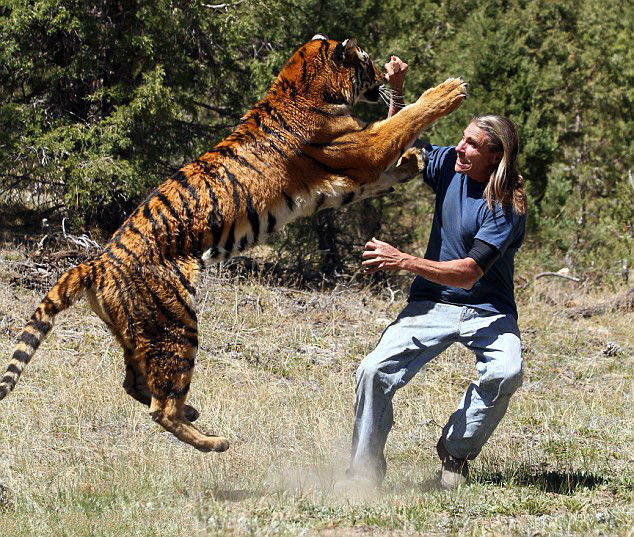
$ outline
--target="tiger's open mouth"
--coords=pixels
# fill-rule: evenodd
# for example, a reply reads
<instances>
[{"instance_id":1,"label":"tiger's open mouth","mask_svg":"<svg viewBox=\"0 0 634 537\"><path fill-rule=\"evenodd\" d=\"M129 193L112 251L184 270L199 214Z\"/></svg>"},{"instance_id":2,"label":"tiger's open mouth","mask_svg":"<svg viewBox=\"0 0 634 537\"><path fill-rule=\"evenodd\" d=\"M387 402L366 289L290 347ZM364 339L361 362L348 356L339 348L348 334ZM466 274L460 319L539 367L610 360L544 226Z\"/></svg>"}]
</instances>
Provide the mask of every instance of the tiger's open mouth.
<instances>
[{"instance_id":1,"label":"tiger's open mouth","mask_svg":"<svg viewBox=\"0 0 634 537\"><path fill-rule=\"evenodd\" d=\"M362 100L373 103L377 103L380 98L380 93L379 88L381 87L377 85L365 91L362 95Z\"/></svg>"}]
</instances>

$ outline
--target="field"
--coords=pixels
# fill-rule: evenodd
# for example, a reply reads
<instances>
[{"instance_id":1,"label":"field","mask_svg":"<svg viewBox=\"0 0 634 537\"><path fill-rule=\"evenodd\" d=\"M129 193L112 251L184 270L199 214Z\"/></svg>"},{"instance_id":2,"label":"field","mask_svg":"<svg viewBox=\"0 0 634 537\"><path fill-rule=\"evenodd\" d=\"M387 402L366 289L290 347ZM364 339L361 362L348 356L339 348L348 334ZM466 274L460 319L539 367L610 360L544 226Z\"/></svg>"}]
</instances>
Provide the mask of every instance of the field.
<instances>
[{"instance_id":1,"label":"field","mask_svg":"<svg viewBox=\"0 0 634 537\"><path fill-rule=\"evenodd\" d=\"M242 276L215 268L203 276L198 295L201 342L190 400L202 413L198 423L203 430L229 436L233 446L225 454L203 454L179 442L151 421L146 409L123 393L122 351L84 300L59 316L55 328L24 373L14 392L0 404L0 536L94 536L305 535L309 536L504 535L634 535L634 435L633 430L634 312L613 312L587 319L572 319L564 314L572 296L581 305L611 298L618 290L581 289L562 279L531 280L519 293L520 324L525 348L525 382L512 401L507 416L472 467L472 482L455 493L437 490L431 483L439 467L434 448L441 427L475 372L472 355L454 345L395 396L395 426L388 441L388 475L381 493L335 495L332 484L345 470L351 430L355 367L404 304L404 292L352 283L323 290L294 287L267 276ZM15 276L15 268L24 258L24 251L6 247L0 251L0 340L3 369L17 336L43 294Z\"/></svg>"}]
</instances>

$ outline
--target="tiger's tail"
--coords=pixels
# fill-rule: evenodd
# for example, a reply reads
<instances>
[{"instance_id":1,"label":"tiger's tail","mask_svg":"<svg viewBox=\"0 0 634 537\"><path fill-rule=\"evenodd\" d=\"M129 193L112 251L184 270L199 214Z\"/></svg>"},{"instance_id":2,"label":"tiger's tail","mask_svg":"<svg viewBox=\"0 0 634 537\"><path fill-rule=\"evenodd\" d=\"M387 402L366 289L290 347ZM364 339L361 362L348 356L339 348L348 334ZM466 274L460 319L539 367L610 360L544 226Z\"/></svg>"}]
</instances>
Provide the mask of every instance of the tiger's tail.
<instances>
[{"instance_id":1,"label":"tiger's tail","mask_svg":"<svg viewBox=\"0 0 634 537\"><path fill-rule=\"evenodd\" d=\"M25 367L29 362L37 349L51 330L55 318L58 313L68 308L82 293L89 285L89 278L92 261L72 268L60 276L57 282L44 298L21 333L13 352L12 358L0 382L0 401L13 390Z\"/></svg>"}]
</instances>

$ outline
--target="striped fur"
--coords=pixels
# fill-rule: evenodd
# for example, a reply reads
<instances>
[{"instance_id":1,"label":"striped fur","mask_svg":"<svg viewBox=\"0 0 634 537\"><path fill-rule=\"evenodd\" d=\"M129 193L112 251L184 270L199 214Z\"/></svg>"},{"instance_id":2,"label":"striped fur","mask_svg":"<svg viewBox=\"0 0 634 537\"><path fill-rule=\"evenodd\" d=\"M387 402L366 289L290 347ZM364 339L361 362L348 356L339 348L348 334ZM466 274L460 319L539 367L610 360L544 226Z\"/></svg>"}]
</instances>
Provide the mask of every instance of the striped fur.
<instances>
[{"instance_id":1,"label":"striped fur","mask_svg":"<svg viewBox=\"0 0 634 537\"><path fill-rule=\"evenodd\" d=\"M197 273L207 264L226 259L266 237L290 221L325 207L336 207L389 190L393 184L412 178L421 170L421 155L413 149L407 150L424 127L459 106L466 94L462 79L452 79L424 93L418 100L390 119L366 125L353 117L349 108L359 100L376 101L383 76L353 39L340 43L318 36L294 53L265 97L243 117L233 133L209 152L185 166L152 192L113 236L98 257L63 274L38 307L21 334L6 372L0 381L0 400L13 389L23 370L52 327L55 316L84 293L94 311L105 322L123 348L126 368L124 387L127 393L150 408L151 417L181 440L203 451L224 451L229 445L226 438L204 434L192 425L199 412L184 403L190 386L198 343L197 320L193 302Z\"/></svg>"}]
</instances>

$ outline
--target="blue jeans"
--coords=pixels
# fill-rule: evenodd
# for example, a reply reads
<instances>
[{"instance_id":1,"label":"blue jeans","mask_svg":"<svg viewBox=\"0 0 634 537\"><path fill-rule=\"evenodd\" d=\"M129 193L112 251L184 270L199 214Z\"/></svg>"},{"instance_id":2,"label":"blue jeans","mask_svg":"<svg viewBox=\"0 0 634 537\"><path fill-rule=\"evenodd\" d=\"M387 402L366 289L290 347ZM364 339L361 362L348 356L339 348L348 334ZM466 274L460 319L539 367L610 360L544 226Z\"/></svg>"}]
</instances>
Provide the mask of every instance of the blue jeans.
<instances>
[{"instance_id":1,"label":"blue jeans","mask_svg":"<svg viewBox=\"0 0 634 537\"><path fill-rule=\"evenodd\" d=\"M384 477L386 465L383 451L393 420L392 398L397 389L407 384L420 369L453 343L460 342L475 353L479 379L469 385L457 409L450 417L442 432L441 440L449 454L460 459L472 459L476 457L506 412L510 397L522 383L521 341L516 320L512 315L494 313L470 307L445 304L427 301L409 303L394 322L384 332L376 348L361 362L356 374L355 420L352 444L351 472L373 474L379 482Z\"/></svg>"}]
</instances>

